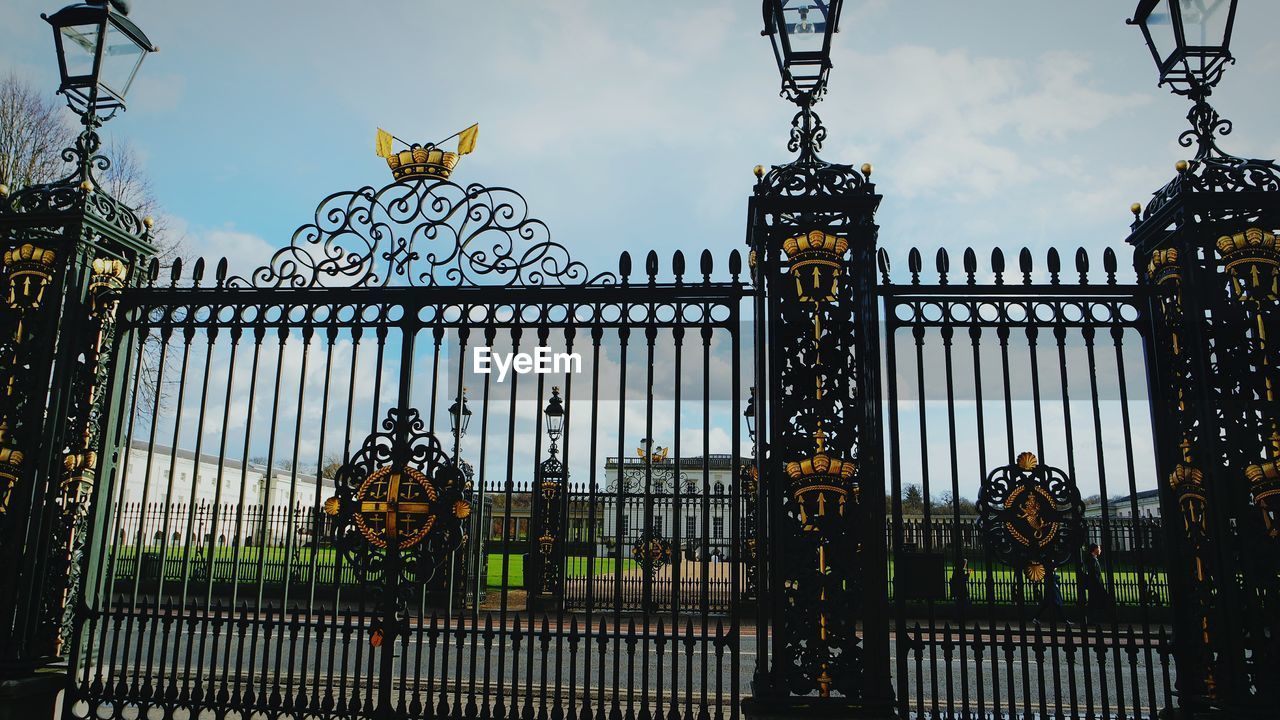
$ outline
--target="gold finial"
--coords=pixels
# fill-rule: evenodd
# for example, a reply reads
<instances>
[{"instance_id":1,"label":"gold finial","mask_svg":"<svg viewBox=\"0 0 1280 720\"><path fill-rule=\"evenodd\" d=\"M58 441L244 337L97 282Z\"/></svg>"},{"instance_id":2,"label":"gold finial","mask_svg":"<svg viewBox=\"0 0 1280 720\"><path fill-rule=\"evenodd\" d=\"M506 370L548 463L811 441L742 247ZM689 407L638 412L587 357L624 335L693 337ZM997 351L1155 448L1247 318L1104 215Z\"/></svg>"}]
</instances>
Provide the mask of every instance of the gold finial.
<instances>
[{"instance_id":1,"label":"gold finial","mask_svg":"<svg viewBox=\"0 0 1280 720\"><path fill-rule=\"evenodd\" d=\"M143 224L148 230L153 228L155 224L155 219L149 215L143 218Z\"/></svg>"},{"instance_id":2,"label":"gold finial","mask_svg":"<svg viewBox=\"0 0 1280 720\"><path fill-rule=\"evenodd\" d=\"M754 167L753 172L758 179L763 177L765 173L765 169L763 165L759 164Z\"/></svg>"},{"instance_id":3,"label":"gold finial","mask_svg":"<svg viewBox=\"0 0 1280 720\"><path fill-rule=\"evenodd\" d=\"M9 188L7 184L0 183L0 197L7 197L9 194Z\"/></svg>"},{"instance_id":4,"label":"gold finial","mask_svg":"<svg viewBox=\"0 0 1280 720\"><path fill-rule=\"evenodd\" d=\"M80 183L79 188L86 193L91 192L94 190L93 184L90 180L86 179Z\"/></svg>"},{"instance_id":5,"label":"gold finial","mask_svg":"<svg viewBox=\"0 0 1280 720\"><path fill-rule=\"evenodd\" d=\"M1016 463L1018 467L1024 470L1032 470L1038 466L1039 464L1038 458L1033 453L1027 452L1022 452L1017 458Z\"/></svg>"},{"instance_id":6,"label":"gold finial","mask_svg":"<svg viewBox=\"0 0 1280 720\"><path fill-rule=\"evenodd\" d=\"M1142 207L1140 203L1133 203L1130 208L1131 212L1135 217L1139 216L1142 210Z\"/></svg>"},{"instance_id":7,"label":"gold finial","mask_svg":"<svg viewBox=\"0 0 1280 720\"><path fill-rule=\"evenodd\" d=\"M871 163L864 163L861 167L861 171L865 178L869 178L872 174L874 168Z\"/></svg>"},{"instance_id":8,"label":"gold finial","mask_svg":"<svg viewBox=\"0 0 1280 720\"><path fill-rule=\"evenodd\" d=\"M1189 167L1189 163L1184 160L1180 160L1175 163L1175 168L1178 173L1182 173L1187 171Z\"/></svg>"}]
</instances>

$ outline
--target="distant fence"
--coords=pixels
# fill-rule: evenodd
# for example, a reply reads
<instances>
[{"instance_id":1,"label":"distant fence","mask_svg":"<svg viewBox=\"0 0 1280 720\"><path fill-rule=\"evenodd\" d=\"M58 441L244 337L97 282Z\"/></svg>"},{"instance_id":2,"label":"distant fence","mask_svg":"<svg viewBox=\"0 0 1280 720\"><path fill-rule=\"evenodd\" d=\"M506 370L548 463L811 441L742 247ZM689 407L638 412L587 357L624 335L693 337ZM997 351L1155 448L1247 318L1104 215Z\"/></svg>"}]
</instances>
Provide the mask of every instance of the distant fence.
<instances>
[{"instance_id":1,"label":"distant fence","mask_svg":"<svg viewBox=\"0 0 1280 720\"><path fill-rule=\"evenodd\" d=\"M955 586L951 583L957 558L967 559L970 571L968 586L970 603L1014 604L1019 600L1035 602L1039 600L1040 584L1023 581L1016 570L1003 564L990 561L981 542L974 518L961 517L957 523L954 517L932 518L927 523L923 517L908 517L903 519L901 551L906 552L930 552L943 554L945 570L945 600L954 601ZM1169 606L1169 592L1163 553L1161 522L1159 518L1110 518L1092 517L1085 519L1087 539L1103 548L1101 562L1107 582L1116 602L1123 606ZM1081 584L1076 563L1059 570L1059 588L1066 604L1081 602ZM896 548L890 526L885 534L891 551ZM889 570L892 581L894 568L891 560Z\"/></svg>"},{"instance_id":2,"label":"distant fence","mask_svg":"<svg viewBox=\"0 0 1280 720\"><path fill-rule=\"evenodd\" d=\"M313 506L252 506L169 503L125 503L115 524L117 536L110 559L116 580L177 581L184 579L222 583L283 583L358 584L353 568L344 566L328 542L332 532L331 519ZM618 497L602 492L594 496L595 512L590 512L590 495L576 492L571 493L572 515L593 520L573 527L566 567L564 595L568 609L609 608L640 610L704 603L711 609L730 607L734 593L734 565L742 559L727 538L729 496L691 496L683 501L689 508L677 508L671 498L651 498L647 509L667 531L672 555L657 572L598 565L618 560ZM1012 567L988 562L972 518L907 518L903 519L903 552L931 552L943 554L947 601L954 601L952 578L957 556L969 561L969 602L1011 604L1038 599L1039 585L1022 581ZM1115 601L1122 606L1168 606L1169 599L1158 518L1110 518L1087 518L1087 537L1103 546L1104 566ZM521 555L528 549L522 536L502 542L501 529L524 515L491 508L476 523L485 535L488 553ZM1074 564L1060 570L1060 589L1066 603L1079 602L1079 584ZM645 529L644 523L622 522L621 560L632 564L631 547ZM622 496L622 517L633 518L645 510L642 497ZM747 588L745 567L736 568L739 593ZM692 526L685 525L685 512L698 513ZM890 550L894 549L892 527L885 528ZM494 521L501 521L496 539L490 533ZM889 576L895 576L891 551Z\"/></svg>"}]
</instances>

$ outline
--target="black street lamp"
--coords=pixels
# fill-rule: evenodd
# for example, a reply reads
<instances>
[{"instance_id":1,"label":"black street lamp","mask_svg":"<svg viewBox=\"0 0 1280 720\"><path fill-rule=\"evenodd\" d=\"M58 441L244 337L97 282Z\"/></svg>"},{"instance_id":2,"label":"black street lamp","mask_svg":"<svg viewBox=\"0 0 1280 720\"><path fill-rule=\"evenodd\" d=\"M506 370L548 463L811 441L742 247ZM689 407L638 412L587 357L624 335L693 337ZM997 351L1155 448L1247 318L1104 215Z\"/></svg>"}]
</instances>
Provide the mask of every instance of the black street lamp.
<instances>
[{"instance_id":1,"label":"black street lamp","mask_svg":"<svg viewBox=\"0 0 1280 720\"><path fill-rule=\"evenodd\" d=\"M748 434L752 442L756 443L756 425L755 402L755 388L751 387L747 404L743 414L747 424Z\"/></svg>"},{"instance_id":2,"label":"black street lamp","mask_svg":"<svg viewBox=\"0 0 1280 720\"><path fill-rule=\"evenodd\" d=\"M53 28L61 78L59 91L77 113L100 120L108 118L118 110L125 108L125 98L146 55L157 50L141 29L128 18L128 3L121 0L100 0L67 6L50 16L41 15Z\"/></svg>"},{"instance_id":3,"label":"black street lamp","mask_svg":"<svg viewBox=\"0 0 1280 720\"><path fill-rule=\"evenodd\" d=\"M1140 0L1130 23L1140 26L1160 74L1160 85L1169 84L1174 93L1196 97L1206 96L1221 78L1227 63L1235 61L1230 52L1230 44L1238 0Z\"/></svg>"},{"instance_id":4,"label":"black street lamp","mask_svg":"<svg viewBox=\"0 0 1280 720\"><path fill-rule=\"evenodd\" d=\"M559 387L553 387L550 398L543 410L546 431L550 441L548 457L538 465L536 487L532 499L532 526L529 538L529 549L526 555L526 568L530 608L544 612L558 611L561 607L564 530L567 515L567 496L565 489L568 473L564 463L557 456L557 443L562 434L565 413Z\"/></svg>"},{"instance_id":5,"label":"black street lamp","mask_svg":"<svg viewBox=\"0 0 1280 720\"><path fill-rule=\"evenodd\" d=\"M761 34L771 38L777 64L781 75L784 95L798 104L809 104L823 95L831 66L830 52L833 33L838 32L838 21L843 0L767 0L763 3L764 29Z\"/></svg>"},{"instance_id":6,"label":"black street lamp","mask_svg":"<svg viewBox=\"0 0 1280 720\"><path fill-rule=\"evenodd\" d=\"M546 431L551 443L549 451L551 455L555 455L557 451L557 443L561 436L563 428L564 410L560 395L559 386L552 387L552 395L543 411L546 425Z\"/></svg>"},{"instance_id":7,"label":"black street lamp","mask_svg":"<svg viewBox=\"0 0 1280 720\"><path fill-rule=\"evenodd\" d=\"M102 479L115 477L120 398L103 385L114 375L124 348L132 347L134 331L116 323L120 292L158 273L151 233L152 222L100 188L95 175L111 165L100 151L99 126L121 108L143 58L156 48L127 16L127 4L119 0L71 5L45 18L53 27L61 79L59 90L84 126L75 143L61 154L72 166L64 178L16 189L0 185L0 312L4 320L8 356L0 369L0 385L18 390L0 398L0 495L11 502L0 520L0 682L9 698L32 715L49 715L58 686L47 687L52 676L32 672L62 657L75 667L89 658L79 608L95 606L99 588L80 579L97 575L105 558L88 544L85 529L105 523L113 490Z\"/></svg>"},{"instance_id":8,"label":"black street lamp","mask_svg":"<svg viewBox=\"0 0 1280 720\"><path fill-rule=\"evenodd\" d=\"M749 241L756 316L769 322L768 342L758 340L755 385L768 421L755 430L759 466L740 479L748 497L755 496L770 536L755 564L759 585L771 591L757 593L757 632L771 635L771 653L757 659L752 702L743 704L746 717L797 716L815 711L829 717L892 715L893 694L889 664L889 606L885 595L886 539L867 530L884 525L884 466L868 448L880 447L879 373L871 358L879 358L875 262L878 229L874 219L881 198L871 181L872 167L826 162L818 156L828 132L813 108L827 90L833 36L839 27L841 0L770 0L763 3L764 34L771 38L785 97L797 105L787 147L798 156L787 164L754 169L758 179L750 202ZM783 620L794 613L813 619L805 627ZM839 402L859 387L860 403ZM851 351L834 354L825 349L837 345ZM743 555L755 559L753 549L743 548ZM858 555L857 567L846 559Z\"/></svg>"},{"instance_id":9,"label":"black street lamp","mask_svg":"<svg viewBox=\"0 0 1280 720\"><path fill-rule=\"evenodd\" d=\"M472 412L468 406L466 395L466 388L463 388L461 396L449 407L448 412L450 420L451 431L460 439L466 435L472 415Z\"/></svg>"},{"instance_id":10,"label":"black street lamp","mask_svg":"<svg viewBox=\"0 0 1280 720\"><path fill-rule=\"evenodd\" d=\"M1144 207L1136 203L1129 242L1134 248L1134 266L1142 282L1151 289L1141 322L1152 330L1144 337L1158 431L1156 438L1162 516L1183 520L1164 524L1172 562L1168 575L1175 603L1173 653L1178 665L1177 702L1187 716L1217 710L1225 717L1268 717L1275 712L1263 684L1277 673L1274 658L1280 658L1280 609L1267 588L1275 587L1276 563L1255 550L1274 542L1270 520L1277 504L1271 483L1280 460L1280 400L1272 390L1279 382L1280 353L1270 339L1280 333L1274 278L1280 263L1280 167L1273 161L1235 157L1218 147L1218 138L1233 128L1207 101L1231 57L1230 47L1238 0L1142 0L1129 24L1140 25L1160 74L1160 83L1194 101L1179 145L1195 149L1194 157L1176 162L1176 174Z\"/></svg>"}]
</instances>

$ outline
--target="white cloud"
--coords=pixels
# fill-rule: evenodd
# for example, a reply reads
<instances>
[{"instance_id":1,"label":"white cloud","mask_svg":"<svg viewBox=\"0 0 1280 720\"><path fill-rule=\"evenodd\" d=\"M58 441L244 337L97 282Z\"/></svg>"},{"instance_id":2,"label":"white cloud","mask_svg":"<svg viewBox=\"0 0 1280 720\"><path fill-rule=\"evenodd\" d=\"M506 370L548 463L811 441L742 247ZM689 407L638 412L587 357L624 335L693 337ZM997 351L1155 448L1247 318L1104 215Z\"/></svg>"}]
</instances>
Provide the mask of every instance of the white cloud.
<instances>
[{"instance_id":1,"label":"white cloud","mask_svg":"<svg viewBox=\"0 0 1280 720\"><path fill-rule=\"evenodd\" d=\"M254 234L238 230L229 224L223 227L193 232L187 241L188 247L196 254L204 257L210 262L215 262L219 259L226 256L231 274L246 275L256 268L269 263L276 247Z\"/></svg>"}]
</instances>

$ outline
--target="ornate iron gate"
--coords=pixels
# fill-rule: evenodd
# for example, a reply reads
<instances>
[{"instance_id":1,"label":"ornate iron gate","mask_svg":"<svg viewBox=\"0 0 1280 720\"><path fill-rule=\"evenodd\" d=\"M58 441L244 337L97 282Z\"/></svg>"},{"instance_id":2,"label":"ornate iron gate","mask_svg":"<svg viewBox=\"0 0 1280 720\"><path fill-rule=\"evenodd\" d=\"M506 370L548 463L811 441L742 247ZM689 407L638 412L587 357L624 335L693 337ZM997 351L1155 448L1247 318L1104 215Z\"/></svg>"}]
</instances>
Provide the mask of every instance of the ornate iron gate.
<instances>
[{"instance_id":1,"label":"ornate iron gate","mask_svg":"<svg viewBox=\"0 0 1280 720\"><path fill-rule=\"evenodd\" d=\"M1031 253L1023 249L1013 270L998 248L982 268L973 250L964 251L960 272L952 271L949 253L939 250L930 282L919 250L908 255L909 280L893 283L887 253L880 254L885 322L892 520L890 540L896 625L895 672L899 717L1154 717L1171 703L1176 679L1171 660L1168 596L1155 591L1164 584L1165 555L1153 532L1140 532L1139 488L1154 486L1152 437L1144 356L1143 287L1119 281L1115 253L1105 251L1100 274L1083 249L1065 269L1057 250L1050 250L1044 268L1036 270ZM1085 524L1074 488L1083 477L1098 489L1097 518ZM1101 546L1098 577L1083 552L1089 543ZM1115 591L1125 585L1137 594L1129 603L1115 603ZM909 486L916 486L919 506L905 509ZM962 508L962 497L972 498L982 480L976 508ZM913 523L928 530L906 532Z\"/></svg>"},{"instance_id":2,"label":"ornate iron gate","mask_svg":"<svg viewBox=\"0 0 1280 720\"><path fill-rule=\"evenodd\" d=\"M67 706L74 717L143 717L154 710L240 718L256 712L301 717L734 717L742 691L744 566L743 488L737 482L741 417L744 284L736 251L719 270L705 250L691 269L677 251L663 280L653 252L637 277L625 252L616 273L592 274L553 241L514 191L427 177L331 195L271 262L246 277L177 262L164 280L153 263L149 283L120 293L118 355L128 368L113 420L119 450L104 467L100 501L112 510L90 539L87 604L81 613ZM474 349L482 347L541 355L577 354L582 366L504 379L473 372ZM646 440L637 462L634 438L669 437L661 455Z\"/></svg>"}]
</instances>

